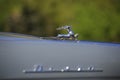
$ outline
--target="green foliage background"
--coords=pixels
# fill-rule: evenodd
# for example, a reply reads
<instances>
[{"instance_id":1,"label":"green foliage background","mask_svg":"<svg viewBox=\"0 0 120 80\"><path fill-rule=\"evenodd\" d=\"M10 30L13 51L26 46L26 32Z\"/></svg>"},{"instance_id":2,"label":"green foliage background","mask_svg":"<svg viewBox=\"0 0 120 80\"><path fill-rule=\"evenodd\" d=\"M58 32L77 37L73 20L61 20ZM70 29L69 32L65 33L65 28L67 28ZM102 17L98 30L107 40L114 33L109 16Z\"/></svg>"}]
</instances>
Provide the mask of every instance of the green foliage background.
<instances>
[{"instance_id":1,"label":"green foliage background","mask_svg":"<svg viewBox=\"0 0 120 80\"><path fill-rule=\"evenodd\" d=\"M0 31L3 32L13 32L27 34L31 34L37 36L56 36L58 33L55 28L66 25L71 25L74 31L74 32L79 34L79 39L82 40L100 41L115 42L120 42L120 0L0 0Z\"/></svg>"}]
</instances>

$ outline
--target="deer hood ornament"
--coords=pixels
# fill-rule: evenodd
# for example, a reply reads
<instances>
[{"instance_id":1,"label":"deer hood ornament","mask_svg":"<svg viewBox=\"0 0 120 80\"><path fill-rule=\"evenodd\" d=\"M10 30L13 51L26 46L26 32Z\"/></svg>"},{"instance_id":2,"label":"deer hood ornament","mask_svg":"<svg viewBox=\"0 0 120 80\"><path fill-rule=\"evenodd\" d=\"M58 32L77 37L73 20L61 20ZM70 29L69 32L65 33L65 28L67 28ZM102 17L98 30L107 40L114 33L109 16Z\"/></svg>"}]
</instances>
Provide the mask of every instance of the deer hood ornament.
<instances>
[{"instance_id":1,"label":"deer hood ornament","mask_svg":"<svg viewBox=\"0 0 120 80\"><path fill-rule=\"evenodd\" d=\"M61 40L77 40L78 36L78 34L73 34L75 33L71 30L71 26L63 26L56 29L59 30L64 30L62 29L67 30L68 34L58 34L57 37L58 38Z\"/></svg>"}]
</instances>

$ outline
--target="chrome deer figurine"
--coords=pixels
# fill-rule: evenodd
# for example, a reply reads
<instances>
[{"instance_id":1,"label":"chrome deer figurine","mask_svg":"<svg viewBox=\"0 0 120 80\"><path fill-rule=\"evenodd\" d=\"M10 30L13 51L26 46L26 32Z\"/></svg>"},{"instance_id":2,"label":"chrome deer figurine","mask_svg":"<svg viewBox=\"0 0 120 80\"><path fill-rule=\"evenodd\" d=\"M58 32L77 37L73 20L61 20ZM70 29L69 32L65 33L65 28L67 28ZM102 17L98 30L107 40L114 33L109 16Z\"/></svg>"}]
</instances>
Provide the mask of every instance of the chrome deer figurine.
<instances>
[{"instance_id":1,"label":"chrome deer figurine","mask_svg":"<svg viewBox=\"0 0 120 80\"><path fill-rule=\"evenodd\" d=\"M58 34L57 37L58 38L61 40L77 40L78 36L78 34L73 34L75 33L71 30L71 26L63 26L56 29L59 30L63 30L63 29L67 30L68 34Z\"/></svg>"}]
</instances>

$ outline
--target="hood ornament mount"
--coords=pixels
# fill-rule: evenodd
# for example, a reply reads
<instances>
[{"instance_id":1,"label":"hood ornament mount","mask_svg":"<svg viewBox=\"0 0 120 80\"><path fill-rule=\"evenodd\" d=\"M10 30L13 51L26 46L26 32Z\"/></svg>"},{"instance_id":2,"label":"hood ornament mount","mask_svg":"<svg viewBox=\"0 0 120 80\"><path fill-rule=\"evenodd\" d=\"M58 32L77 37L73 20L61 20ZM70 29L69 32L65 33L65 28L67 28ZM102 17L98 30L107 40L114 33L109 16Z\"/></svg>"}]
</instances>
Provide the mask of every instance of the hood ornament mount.
<instances>
[{"instance_id":1,"label":"hood ornament mount","mask_svg":"<svg viewBox=\"0 0 120 80\"><path fill-rule=\"evenodd\" d=\"M78 34L74 34L74 33L71 28L71 26L63 26L56 29L57 30L67 30L68 34L59 34L57 35L57 39L62 40L77 40L78 36Z\"/></svg>"}]
</instances>

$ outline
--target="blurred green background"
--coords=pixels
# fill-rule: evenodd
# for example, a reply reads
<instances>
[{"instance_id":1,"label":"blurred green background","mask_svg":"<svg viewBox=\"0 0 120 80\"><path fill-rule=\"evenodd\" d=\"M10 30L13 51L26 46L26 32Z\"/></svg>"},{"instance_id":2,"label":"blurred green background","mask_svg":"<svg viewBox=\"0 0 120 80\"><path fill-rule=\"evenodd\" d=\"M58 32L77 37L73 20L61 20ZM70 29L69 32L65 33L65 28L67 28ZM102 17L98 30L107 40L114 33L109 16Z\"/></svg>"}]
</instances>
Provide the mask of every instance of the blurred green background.
<instances>
[{"instance_id":1,"label":"blurred green background","mask_svg":"<svg viewBox=\"0 0 120 80\"><path fill-rule=\"evenodd\" d=\"M56 28L61 26L68 25L72 26L72 28L74 32L79 34L79 40L101 41L106 42L120 42L120 0L0 0L0 32L12 32L17 33L28 34L38 36L55 36L59 33L67 33L63 31L61 32L56 31Z\"/></svg>"}]
</instances>

